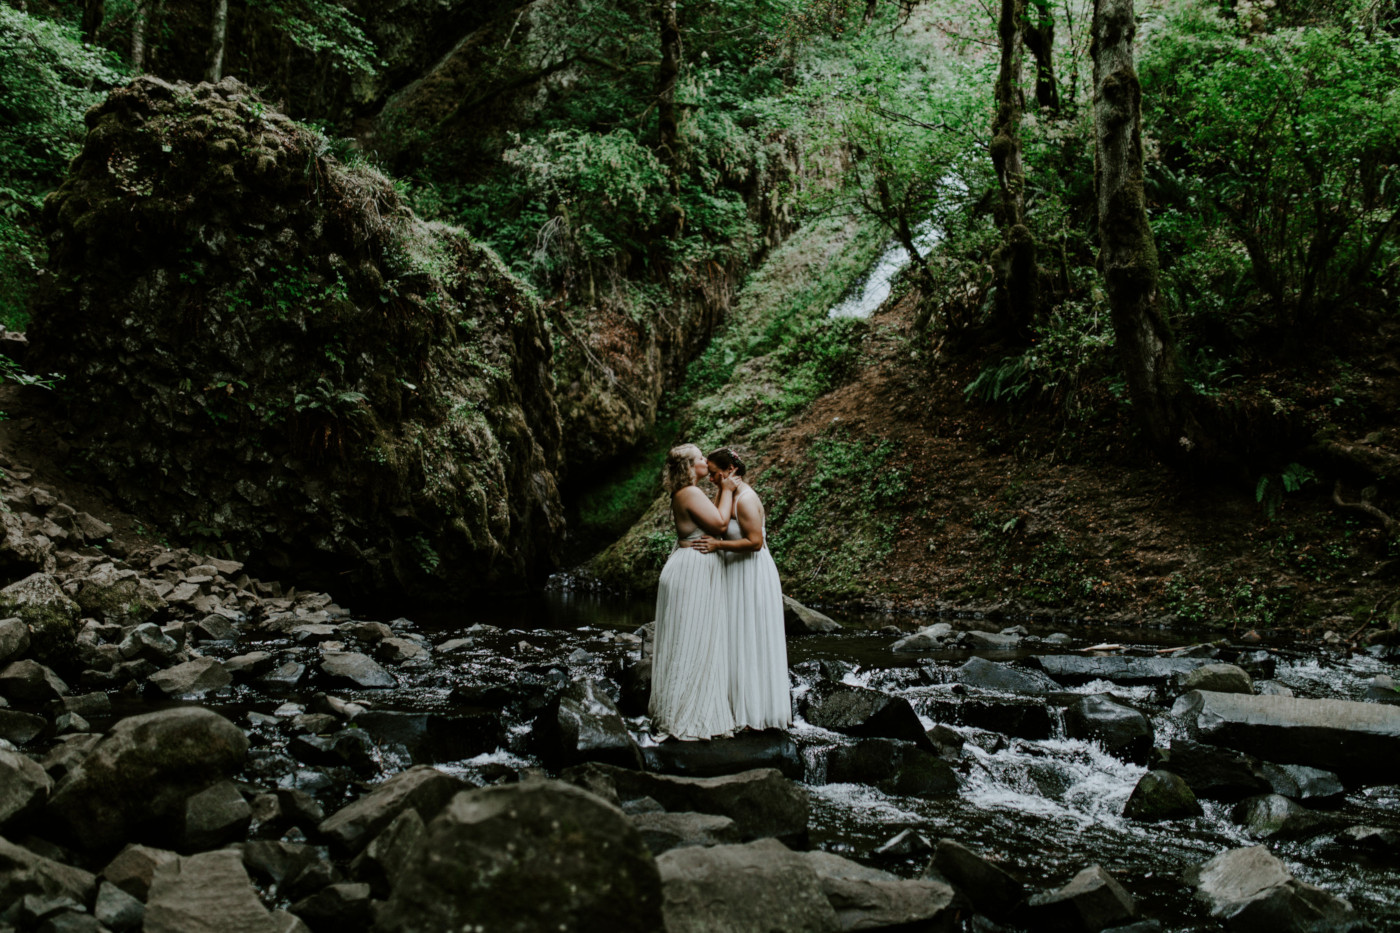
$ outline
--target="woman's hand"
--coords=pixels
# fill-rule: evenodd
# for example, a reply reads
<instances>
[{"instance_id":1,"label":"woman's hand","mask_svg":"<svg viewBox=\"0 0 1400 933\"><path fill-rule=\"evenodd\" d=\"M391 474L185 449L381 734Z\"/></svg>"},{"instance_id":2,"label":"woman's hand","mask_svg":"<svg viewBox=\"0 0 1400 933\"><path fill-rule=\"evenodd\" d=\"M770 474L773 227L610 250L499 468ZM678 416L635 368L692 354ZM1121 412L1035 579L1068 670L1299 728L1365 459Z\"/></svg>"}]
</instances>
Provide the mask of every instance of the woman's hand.
<instances>
[{"instance_id":1,"label":"woman's hand","mask_svg":"<svg viewBox=\"0 0 1400 933\"><path fill-rule=\"evenodd\" d=\"M735 493L739 487L739 480L731 473L726 473L721 479L721 488Z\"/></svg>"},{"instance_id":2,"label":"woman's hand","mask_svg":"<svg viewBox=\"0 0 1400 933\"><path fill-rule=\"evenodd\" d=\"M693 540L691 547L701 553L708 553L718 550L719 539L706 535Z\"/></svg>"}]
</instances>

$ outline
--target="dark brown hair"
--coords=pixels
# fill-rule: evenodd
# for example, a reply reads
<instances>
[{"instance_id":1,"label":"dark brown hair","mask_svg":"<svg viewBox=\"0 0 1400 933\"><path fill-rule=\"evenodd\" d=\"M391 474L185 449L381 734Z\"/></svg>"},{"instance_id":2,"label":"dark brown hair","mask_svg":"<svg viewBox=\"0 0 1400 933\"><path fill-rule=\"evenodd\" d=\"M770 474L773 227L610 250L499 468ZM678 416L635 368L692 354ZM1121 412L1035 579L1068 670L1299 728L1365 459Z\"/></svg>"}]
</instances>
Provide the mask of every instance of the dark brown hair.
<instances>
[{"instance_id":1,"label":"dark brown hair","mask_svg":"<svg viewBox=\"0 0 1400 933\"><path fill-rule=\"evenodd\" d=\"M706 455L706 459L710 461L723 470L733 469L738 476L745 476L746 467L742 459L730 447L721 447Z\"/></svg>"}]
</instances>

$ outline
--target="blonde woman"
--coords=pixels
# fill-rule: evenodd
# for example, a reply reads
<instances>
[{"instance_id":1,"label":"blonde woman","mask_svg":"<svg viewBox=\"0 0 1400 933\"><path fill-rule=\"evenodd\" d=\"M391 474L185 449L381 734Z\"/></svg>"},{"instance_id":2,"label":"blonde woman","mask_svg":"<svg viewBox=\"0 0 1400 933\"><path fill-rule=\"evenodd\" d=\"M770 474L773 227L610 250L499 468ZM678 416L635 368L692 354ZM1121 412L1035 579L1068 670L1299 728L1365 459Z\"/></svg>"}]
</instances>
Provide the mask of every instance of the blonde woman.
<instances>
[{"instance_id":1,"label":"blonde woman","mask_svg":"<svg viewBox=\"0 0 1400 933\"><path fill-rule=\"evenodd\" d=\"M671 513L679 540L661 573L657 600L650 714L658 737L666 735L688 741L732 734L735 724L730 704L724 566L721 558L710 549L691 546L704 535L722 534L727 527L735 485L732 480L723 483L718 501L712 503L696 484L709 474L707 460L698 447L686 444L670 450L663 472L663 482L671 497Z\"/></svg>"},{"instance_id":2,"label":"blonde woman","mask_svg":"<svg viewBox=\"0 0 1400 933\"><path fill-rule=\"evenodd\" d=\"M759 496L743 478L746 470L743 460L728 447L710 452L707 459L710 475L723 477L725 486L736 485L731 512L724 531L716 537L701 536L692 547L722 554L726 563L725 580L729 660L729 696L737 728L786 729L792 725L792 717L785 636L783 599L778 571L766 543L766 512Z\"/></svg>"}]
</instances>

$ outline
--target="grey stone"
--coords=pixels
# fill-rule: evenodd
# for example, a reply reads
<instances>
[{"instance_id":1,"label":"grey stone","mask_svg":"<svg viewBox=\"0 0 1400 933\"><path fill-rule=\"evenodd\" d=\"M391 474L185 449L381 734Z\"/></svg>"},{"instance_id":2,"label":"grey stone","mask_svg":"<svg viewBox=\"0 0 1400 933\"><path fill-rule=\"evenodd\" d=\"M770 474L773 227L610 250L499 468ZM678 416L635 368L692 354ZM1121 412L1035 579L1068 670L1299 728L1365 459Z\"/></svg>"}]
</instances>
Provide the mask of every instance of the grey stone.
<instances>
[{"instance_id":1,"label":"grey stone","mask_svg":"<svg viewBox=\"0 0 1400 933\"><path fill-rule=\"evenodd\" d=\"M965 662L954 674L955 682L982 689L1008 693L1043 694L1061 690L1060 685L1040 671L1021 669L975 657Z\"/></svg>"},{"instance_id":2,"label":"grey stone","mask_svg":"<svg viewBox=\"0 0 1400 933\"><path fill-rule=\"evenodd\" d=\"M302 679L306 670L306 665L293 661L287 661L258 677L259 682L272 689L290 689L296 687Z\"/></svg>"},{"instance_id":3,"label":"grey stone","mask_svg":"<svg viewBox=\"0 0 1400 933\"><path fill-rule=\"evenodd\" d=\"M1270 794L1246 799L1236 804L1231 810L1231 819L1236 823L1242 825L1250 836L1259 839L1305 839L1330 831L1333 827L1333 821L1322 815L1308 810L1286 797L1276 794Z\"/></svg>"},{"instance_id":4,"label":"grey stone","mask_svg":"<svg viewBox=\"0 0 1400 933\"><path fill-rule=\"evenodd\" d=\"M928 878L905 880L877 869L869 868L829 852L811 851L804 854L804 858L817 874L824 894L836 913L841 930L855 930L901 928L936 928L957 919L959 898L953 888L943 881Z\"/></svg>"},{"instance_id":5,"label":"grey stone","mask_svg":"<svg viewBox=\"0 0 1400 933\"><path fill-rule=\"evenodd\" d=\"M738 773L757 768L776 768L792 780L801 780L805 775L805 762L792 735L781 729L743 732L731 738L718 738L700 742L666 742L645 747L642 751L647 771L696 777L707 777Z\"/></svg>"},{"instance_id":6,"label":"grey stone","mask_svg":"<svg viewBox=\"0 0 1400 933\"><path fill-rule=\"evenodd\" d=\"M147 899L143 933L276 933L273 920L252 886L238 851L232 848L180 858L162 865L156 870Z\"/></svg>"},{"instance_id":7,"label":"grey stone","mask_svg":"<svg viewBox=\"0 0 1400 933\"><path fill-rule=\"evenodd\" d=\"M69 693L69 687L54 671L31 658L9 663L0 673L0 695L21 703L40 704L56 701Z\"/></svg>"},{"instance_id":8,"label":"grey stone","mask_svg":"<svg viewBox=\"0 0 1400 933\"><path fill-rule=\"evenodd\" d=\"M375 896L382 898L388 897L411 853L425 832L426 824L416 810L409 808L404 810L355 857L350 866L352 874L361 881L369 884Z\"/></svg>"},{"instance_id":9,"label":"grey stone","mask_svg":"<svg viewBox=\"0 0 1400 933\"><path fill-rule=\"evenodd\" d=\"M272 670L275 664L274 656L269 652L259 650L232 657L223 662L225 669L237 680L251 679L267 673Z\"/></svg>"},{"instance_id":10,"label":"grey stone","mask_svg":"<svg viewBox=\"0 0 1400 933\"><path fill-rule=\"evenodd\" d=\"M1203 811L1191 788L1183 778L1169 771L1153 770L1147 772L1138 782L1125 805L1124 816L1138 821L1151 822L1188 818L1202 815Z\"/></svg>"},{"instance_id":11,"label":"grey stone","mask_svg":"<svg viewBox=\"0 0 1400 933\"><path fill-rule=\"evenodd\" d=\"M0 738L17 745L26 745L39 735L48 727L49 723L43 716L10 709L0 708Z\"/></svg>"},{"instance_id":12,"label":"grey stone","mask_svg":"<svg viewBox=\"0 0 1400 933\"><path fill-rule=\"evenodd\" d=\"M0 590L0 616L7 618L19 617L28 628L31 636L31 649L42 659L49 657L63 657L71 653L81 609L60 587L56 579L49 574L40 572L31 575Z\"/></svg>"},{"instance_id":13,"label":"grey stone","mask_svg":"<svg viewBox=\"0 0 1400 933\"><path fill-rule=\"evenodd\" d=\"M240 847L245 868L256 878L277 886L284 895L287 886L321 860L316 848L306 844L272 840L252 840Z\"/></svg>"},{"instance_id":14,"label":"grey stone","mask_svg":"<svg viewBox=\"0 0 1400 933\"><path fill-rule=\"evenodd\" d=\"M768 933L774 931L807 931L811 933L835 933L843 928L823 889L821 879L805 856L791 851L775 839L763 839L744 845L675 848L655 859L662 879L666 933L713 933L721 930L736 933Z\"/></svg>"},{"instance_id":15,"label":"grey stone","mask_svg":"<svg viewBox=\"0 0 1400 933\"><path fill-rule=\"evenodd\" d=\"M383 689L397 686L397 681L394 676L366 655L356 652L325 652L320 664L320 670L331 682L361 689Z\"/></svg>"},{"instance_id":16,"label":"grey stone","mask_svg":"<svg viewBox=\"0 0 1400 933\"><path fill-rule=\"evenodd\" d=\"M289 909L315 930L353 930L364 929L371 921L371 893L369 884L340 882L331 884L310 895L299 900Z\"/></svg>"},{"instance_id":17,"label":"grey stone","mask_svg":"<svg viewBox=\"0 0 1400 933\"><path fill-rule=\"evenodd\" d=\"M591 763L569 769L563 775L564 779L593 790L600 781L623 801L649 796L670 812L695 812L716 814L734 819L744 840L771 836L798 841L805 839L810 805L808 792L775 769L758 769L738 774L706 778L693 778L645 773L603 764Z\"/></svg>"},{"instance_id":18,"label":"grey stone","mask_svg":"<svg viewBox=\"0 0 1400 933\"><path fill-rule=\"evenodd\" d=\"M22 816L39 808L46 802L53 785L53 780L39 764L20 752L0 748L0 828L16 817Z\"/></svg>"},{"instance_id":19,"label":"grey stone","mask_svg":"<svg viewBox=\"0 0 1400 933\"><path fill-rule=\"evenodd\" d=\"M1065 715L1066 734L1071 738L1099 742L1109 754L1138 763L1145 762L1152 747L1154 733L1150 720L1140 712L1124 705L1105 695L1085 696L1067 709Z\"/></svg>"},{"instance_id":20,"label":"grey stone","mask_svg":"<svg viewBox=\"0 0 1400 933\"><path fill-rule=\"evenodd\" d=\"M426 823L465 785L460 779L426 766L416 766L390 778L365 795L328 817L319 827L320 833L346 850L357 853L408 808L416 810Z\"/></svg>"},{"instance_id":21,"label":"grey stone","mask_svg":"<svg viewBox=\"0 0 1400 933\"><path fill-rule=\"evenodd\" d=\"M1227 850L1186 873L1186 881L1197 888L1196 896L1208 906L1211 916L1223 920L1228 929L1242 933L1317 933L1352 929L1358 920L1348 902L1321 889L1296 880L1283 864L1263 846Z\"/></svg>"},{"instance_id":22,"label":"grey stone","mask_svg":"<svg viewBox=\"0 0 1400 933\"><path fill-rule=\"evenodd\" d=\"M175 861L179 856L174 852L132 843L127 846L102 869L101 876L143 903L146 899L157 869L161 866Z\"/></svg>"},{"instance_id":23,"label":"grey stone","mask_svg":"<svg viewBox=\"0 0 1400 933\"><path fill-rule=\"evenodd\" d=\"M166 695L172 697L194 697L223 688L232 682L232 677L215 658L200 657L152 675L148 680Z\"/></svg>"},{"instance_id":24,"label":"grey stone","mask_svg":"<svg viewBox=\"0 0 1400 933\"><path fill-rule=\"evenodd\" d=\"M143 659L159 665L167 663L179 653L180 647L178 643L153 623L143 623L130 630L122 640L119 647L123 657L127 659Z\"/></svg>"},{"instance_id":25,"label":"grey stone","mask_svg":"<svg viewBox=\"0 0 1400 933\"><path fill-rule=\"evenodd\" d=\"M1323 798L1336 796L1344 793L1344 787L1337 775L1331 772L1299 765L1280 765L1265 761L1261 766L1261 771L1276 794L1295 799Z\"/></svg>"},{"instance_id":26,"label":"grey stone","mask_svg":"<svg viewBox=\"0 0 1400 933\"><path fill-rule=\"evenodd\" d=\"M97 890L97 878L90 873L37 854L0 837L0 904L12 904L27 894L37 894L46 898L69 898L80 904L90 903Z\"/></svg>"},{"instance_id":27,"label":"grey stone","mask_svg":"<svg viewBox=\"0 0 1400 933\"><path fill-rule=\"evenodd\" d=\"M381 662L397 664L412 662L428 661L431 656L430 648L414 640L405 638L391 637L382 640L376 648L376 655Z\"/></svg>"},{"instance_id":28,"label":"grey stone","mask_svg":"<svg viewBox=\"0 0 1400 933\"><path fill-rule=\"evenodd\" d=\"M1067 885L1055 891L1033 896L1027 903L1027 916L1032 919L1032 927L1037 930L1098 931L1132 922L1137 916L1136 905L1132 897L1100 865L1093 865L1078 873Z\"/></svg>"},{"instance_id":29,"label":"grey stone","mask_svg":"<svg viewBox=\"0 0 1400 933\"><path fill-rule=\"evenodd\" d=\"M940 877L950 882L971 901L978 911L993 919L1004 921L1010 918L1026 898L1026 891L1023 885L1003 869L951 839L943 839L938 842L931 860L925 871L925 877Z\"/></svg>"},{"instance_id":30,"label":"grey stone","mask_svg":"<svg viewBox=\"0 0 1400 933\"><path fill-rule=\"evenodd\" d=\"M93 911L94 917L114 933L125 933L129 930L136 930L143 924L145 913L145 904L111 882L104 880L100 885Z\"/></svg>"},{"instance_id":31,"label":"grey stone","mask_svg":"<svg viewBox=\"0 0 1400 933\"><path fill-rule=\"evenodd\" d=\"M28 649L30 644L30 634L27 626L18 616L6 619L0 619L0 664L21 658Z\"/></svg>"},{"instance_id":32,"label":"grey stone","mask_svg":"<svg viewBox=\"0 0 1400 933\"><path fill-rule=\"evenodd\" d=\"M47 811L74 844L86 849L107 849L147 832L156 836L179 826L186 799L216 781L236 773L241 768L249 742L242 730L218 714L196 707L180 707L123 719L55 788Z\"/></svg>"},{"instance_id":33,"label":"grey stone","mask_svg":"<svg viewBox=\"0 0 1400 933\"><path fill-rule=\"evenodd\" d=\"M643 765L642 754L615 705L599 684L588 678L570 683L555 699L549 702L536 718L531 736L534 747L547 767L558 769L588 761L595 761L640 769Z\"/></svg>"},{"instance_id":34,"label":"grey stone","mask_svg":"<svg viewBox=\"0 0 1400 933\"><path fill-rule=\"evenodd\" d=\"M1122 685L1167 685L1178 677L1209 661L1196 658L1147 658L1115 656L1046 655L1034 657L1028 660L1060 684L1077 685L1096 680L1103 680Z\"/></svg>"},{"instance_id":35,"label":"grey stone","mask_svg":"<svg viewBox=\"0 0 1400 933\"><path fill-rule=\"evenodd\" d=\"M1203 690L1225 693L1254 694L1253 682L1249 674L1241 668L1231 664L1209 663L1181 675L1180 684L1182 691Z\"/></svg>"},{"instance_id":36,"label":"grey stone","mask_svg":"<svg viewBox=\"0 0 1400 933\"><path fill-rule=\"evenodd\" d=\"M1018 635L987 632L974 630L961 633L957 639L958 645L976 650L1009 650L1018 647L1023 639Z\"/></svg>"},{"instance_id":37,"label":"grey stone","mask_svg":"<svg viewBox=\"0 0 1400 933\"><path fill-rule=\"evenodd\" d=\"M951 624L944 622L940 622L922 629L891 644L890 649L895 652L911 653L915 652L935 650L945 647L952 638L953 634Z\"/></svg>"},{"instance_id":38,"label":"grey stone","mask_svg":"<svg viewBox=\"0 0 1400 933\"><path fill-rule=\"evenodd\" d=\"M1221 745L1279 763L1300 764L1376 782L1390 781L1400 767L1400 707L1344 700L1226 694L1194 690L1178 699L1172 710L1197 740Z\"/></svg>"},{"instance_id":39,"label":"grey stone","mask_svg":"<svg viewBox=\"0 0 1400 933\"><path fill-rule=\"evenodd\" d=\"M662 928L661 886L656 864L635 828L620 810L579 788L553 781L529 781L518 784L459 792L430 822L411 854L378 920L382 933L458 929L470 924L493 930L565 929L601 933L651 933Z\"/></svg>"},{"instance_id":40,"label":"grey stone","mask_svg":"<svg viewBox=\"0 0 1400 933\"><path fill-rule=\"evenodd\" d=\"M730 818L713 814L687 813L647 812L630 814L630 818L648 848L654 855L683 846L706 846L736 844L742 840L737 826Z\"/></svg>"},{"instance_id":41,"label":"grey stone","mask_svg":"<svg viewBox=\"0 0 1400 933\"><path fill-rule=\"evenodd\" d=\"M43 768L56 782L61 780L101 742L103 735L94 733L62 736L57 744L52 748L42 761Z\"/></svg>"},{"instance_id":42,"label":"grey stone","mask_svg":"<svg viewBox=\"0 0 1400 933\"><path fill-rule=\"evenodd\" d=\"M951 766L938 755L921 746L890 739L864 739L851 746L836 746L827 755L827 783L860 783L873 785L888 794L933 798L957 795L959 784Z\"/></svg>"},{"instance_id":43,"label":"grey stone","mask_svg":"<svg viewBox=\"0 0 1400 933\"><path fill-rule=\"evenodd\" d=\"M1180 739L1173 739L1168 750L1154 749L1152 767L1169 771L1180 776L1198 798L1230 802L1270 792L1272 786L1261 762L1252 756L1225 748L1220 748Z\"/></svg>"},{"instance_id":44,"label":"grey stone","mask_svg":"<svg viewBox=\"0 0 1400 933\"><path fill-rule=\"evenodd\" d=\"M785 632L789 636L798 636L827 633L840 630L843 626L821 613L805 606L788 596L783 595Z\"/></svg>"},{"instance_id":45,"label":"grey stone","mask_svg":"<svg viewBox=\"0 0 1400 933\"><path fill-rule=\"evenodd\" d=\"M920 698L920 712L942 723L952 723L1032 740L1051 739L1055 733L1055 724L1045 700L1031 697L986 697L976 698L957 695L942 695Z\"/></svg>"},{"instance_id":46,"label":"grey stone","mask_svg":"<svg viewBox=\"0 0 1400 933\"><path fill-rule=\"evenodd\" d=\"M1391 705L1400 705L1400 687L1392 676L1384 674L1377 674L1368 684L1364 696L1364 701Z\"/></svg>"},{"instance_id":47,"label":"grey stone","mask_svg":"<svg viewBox=\"0 0 1400 933\"><path fill-rule=\"evenodd\" d=\"M906 699L892 696L867 688L825 682L813 687L802 699L803 716L811 725L855 736L893 738L913 742L936 752L917 714Z\"/></svg>"},{"instance_id":48,"label":"grey stone","mask_svg":"<svg viewBox=\"0 0 1400 933\"><path fill-rule=\"evenodd\" d=\"M183 847L187 852L211 849L236 840L246 834L252 818L251 809L232 781L222 781L186 799L184 811Z\"/></svg>"}]
</instances>

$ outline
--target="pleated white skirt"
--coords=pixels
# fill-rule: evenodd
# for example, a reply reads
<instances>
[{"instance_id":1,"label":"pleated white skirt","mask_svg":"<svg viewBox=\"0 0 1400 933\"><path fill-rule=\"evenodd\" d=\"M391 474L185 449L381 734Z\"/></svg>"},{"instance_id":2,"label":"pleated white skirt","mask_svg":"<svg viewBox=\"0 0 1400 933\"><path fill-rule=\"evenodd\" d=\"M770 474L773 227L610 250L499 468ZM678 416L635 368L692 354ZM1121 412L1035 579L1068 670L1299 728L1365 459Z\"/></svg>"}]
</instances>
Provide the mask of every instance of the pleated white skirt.
<instances>
[{"instance_id":1,"label":"pleated white skirt","mask_svg":"<svg viewBox=\"0 0 1400 933\"><path fill-rule=\"evenodd\" d=\"M701 553L689 548L677 548L669 558L661 574L658 588L650 713L656 731L687 741L731 734L735 726L729 696L727 607L724 563L717 553Z\"/></svg>"},{"instance_id":2,"label":"pleated white skirt","mask_svg":"<svg viewBox=\"0 0 1400 933\"><path fill-rule=\"evenodd\" d=\"M727 591L729 636L729 697L737 726L759 729L791 727L792 717L784 623L784 611L779 574L767 546L756 552L726 553L725 587ZM737 527L731 526L731 536L737 536Z\"/></svg>"}]
</instances>

